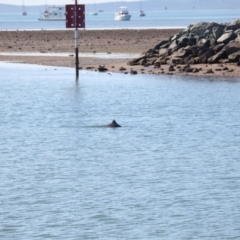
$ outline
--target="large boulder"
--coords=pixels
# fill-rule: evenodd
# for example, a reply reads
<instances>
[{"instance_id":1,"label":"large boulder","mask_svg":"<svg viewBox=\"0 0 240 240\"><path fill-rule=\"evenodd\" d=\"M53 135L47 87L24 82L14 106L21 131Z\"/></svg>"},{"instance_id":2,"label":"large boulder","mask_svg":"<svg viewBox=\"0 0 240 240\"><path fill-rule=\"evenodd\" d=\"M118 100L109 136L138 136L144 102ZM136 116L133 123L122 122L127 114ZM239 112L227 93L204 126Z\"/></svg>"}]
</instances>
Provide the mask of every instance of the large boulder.
<instances>
[{"instance_id":1,"label":"large boulder","mask_svg":"<svg viewBox=\"0 0 240 240\"><path fill-rule=\"evenodd\" d=\"M168 52L170 56L173 52L174 52L179 49L178 44L176 40L174 40L168 48Z\"/></svg>"},{"instance_id":2,"label":"large boulder","mask_svg":"<svg viewBox=\"0 0 240 240\"><path fill-rule=\"evenodd\" d=\"M240 58L240 51L236 51L238 52L235 52L229 55L228 58L231 62L238 62Z\"/></svg>"},{"instance_id":3,"label":"large boulder","mask_svg":"<svg viewBox=\"0 0 240 240\"><path fill-rule=\"evenodd\" d=\"M189 26L189 28L190 32L195 34L199 36L203 36L207 29L208 30L212 32L212 29L216 27L224 28L223 27L223 25L217 23L211 22L212 23L206 22L199 22L199 23L192 25Z\"/></svg>"},{"instance_id":4,"label":"large boulder","mask_svg":"<svg viewBox=\"0 0 240 240\"><path fill-rule=\"evenodd\" d=\"M236 30L233 32L238 36L240 36L240 28Z\"/></svg>"},{"instance_id":5,"label":"large boulder","mask_svg":"<svg viewBox=\"0 0 240 240\"><path fill-rule=\"evenodd\" d=\"M174 52L172 55L172 57L177 58L183 58L190 54L190 51L187 50L183 48L179 49L179 50Z\"/></svg>"},{"instance_id":6,"label":"large boulder","mask_svg":"<svg viewBox=\"0 0 240 240\"><path fill-rule=\"evenodd\" d=\"M240 42L240 34L235 40L235 42Z\"/></svg>"},{"instance_id":7,"label":"large boulder","mask_svg":"<svg viewBox=\"0 0 240 240\"><path fill-rule=\"evenodd\" d=\"M146 63L146 57L143 55L139 57L134 59L127 62L127 65L133 66L136 65L141 65L140 61L145 60Z\"/></svg>"},{"instance_id":8,"label":"large boulder","mask_svg":"<svg viewBox=\"0 0 240 240\"><path fill-rule=\"evenodd\" d=\"M200 48L198 52L198 56L200 57L205 54L205 53L209 51L209 49L207 48Z\"/></svg>"},{"instance_id":9,"label":"large boulder","mask_svg":"<svg viewBox=\"0 0 240 240\"><path fill-rule=\"evenodd\" d=\"M189 55L183 59L182 58L181 64L194 64L195 62L194 58L191 54Z\"/></svg>"},{"instance_id":10,"label":"large boulder","mask_svg":"<svg viewBox=\"0 0 240 240\"><path fill-rule=\"evenodd\" d=\"M212 57L214 55L213 51L209 50L207 51L203 54L200 56L199 57L199 62L202 63L208 63L208 59Z\"/></svg>"},{"instance_id":11,"label":"large boulder","mask_svg":"<svg viewBox=\"0 0 240 240\"><path fill-rule=\"evenodd\" d=\"M181 37L177 39L178 41L178 43L183 43L188 44L189 42L189 37L186 35L182 35Z\"/></svg>"},{"instance_id":12,"label":"large boulder","mask_svg":"<svg viewBox=\"0 0 240 240\"><path fill-rule=\"evenodd\" d=\"M167 56L168 52L168 49L166 48L163 48L159 49L159 57L163 56Z\"/></svg>"},{"instance_id":13,"label":"large boulder","mask_svg":"<svg viewBox=\"0 0 240 240\"><path fill-rule=\"evenodd\" d=\"M226 44L232 40L234 40L236 38L236 34L232 31L224 33L221 37L217 39L217 43L222 43Z\"/></svg>"},{"instance_id":14,"label":"large boulder","mask_svg":"<svg viewBox=\"0 0 240 240\"><path fill-rule=\"evenodd\" d=\"M197 46L204 47L208 47L206 48L210 47L210 42L209 38L208 40L204 38L201 39L197 42Z\"/></svg>"},{"instance_id":15,"label":"large boulder","mask_svg":"<svg viewBox=\"0 0 240 240\"><path fill-rule=\"evenodd\" d=\"M227 58L225 50L221 50L221 51L217 53L208 59L208 63L217 63L220 59L224 59Z\"/></svg>"},{"instance_id":16,"label":"large boulder","mask_svg":"<svg viewBox=\"0 0 240 240\"><path fill-rule=\"evenodd\" d=\"M223 43L219 44L217 44L217 45L213 47L213 51L216 53L222 50L223 48L224 46L225 48L225 44Z\"/></svg>"},{"instance_id":17,"label":"large boulder","mask_svg":"<svg viewBox=\"0 0 240 240\"><path fill-rule=\"evenodd\" d=\"M240 19L238 19L236 20L231 22L226 25L225 30L225 31L228 30L233 30L234 31L240 28Z\"/></svg>"},{"instance_id":18,"label":"large boulder","mask_svg":"<svg viewBox=\"0 0 240 240\"><path fill-rule=\"evenodd\" d=\"M238 51L240 51L240 42L232 41L228 43L224 48L224 49L226 52L227 56L228 56Z\"/></svg>"},{"instance_id":19,"label":"large boulder","mask_svg":"<svg viewBox=\"0 0 240 240\"><path fill-rule=\"evenodd\" d=\"M224 32L222 27L213 27L212 32L213 35L215 39L217 39L221 37L223 33Z\"/></svg>"},{"instance_id":20,"label":"large boulder","mask_svg":"<svg viewBox=\"0 0 240 240\"><path fill-rule=\"evenodd\" d=\"M155 49L159 49L163 46L165 45L165 47L168 42L168 40L164 40L162 41L153 48ZM167 47L168 47L168 46L167 45Z\"/></svg>"},{"instance_id":21,"label":"large boulder","mask_svg":"<svg viewBox=\"0 0 240 240\"><path fill-rule=\"evenodd\" d=\"M200 49L201 49L201 47L194 45L195 46L191 46L188 48L191 53L192 53L193 57L197 57Z\"/></svg>"}]
</instances>

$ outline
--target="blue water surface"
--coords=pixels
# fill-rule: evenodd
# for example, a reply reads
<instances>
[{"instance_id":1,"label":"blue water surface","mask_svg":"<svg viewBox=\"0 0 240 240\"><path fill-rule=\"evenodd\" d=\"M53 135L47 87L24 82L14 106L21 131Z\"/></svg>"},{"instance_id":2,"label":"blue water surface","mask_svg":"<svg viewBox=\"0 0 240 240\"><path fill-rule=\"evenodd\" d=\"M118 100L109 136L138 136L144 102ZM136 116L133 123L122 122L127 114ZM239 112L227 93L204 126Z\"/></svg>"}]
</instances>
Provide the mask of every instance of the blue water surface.
<instances>
[{"instance_id":1,"label":"blue water surface","mask_svg":"<svg viewBox=\"0 0 240 240\"><path fill-rule=\"evenodd\" d=\"M130 21L114 21L114 12L100 12L97 16L91 15L86 12L86 29L124 29L128 28L132 29L149 28L185 28L190 24L197 23L202 21L211 22L224 23L228 22L233 21L239 18L240 14L240 9L230 10L231 9L223 10L200 10L178 11L156 11L146 12L146 17L139 17L139 11L130 11L131 16L132 16ZM5 14L0 14L0 30L11 30L38 29L36 30L45 29L65 29L65 21L37 21L41 13L30 13L26 16L22 16L20 11L19 13Z\"/></svg>"},{"instance_id":2,"label":"blue water surface","mask_svg":"<svg viewBox=\"0 0 240 240\"><path fill-rule=\"evenodd\" d=\"M215 239L240 239L240 234L240 147L240 83L238 78L216 78L139 75L112 74L81 71L79 82L75 80L74 69L0 63L0 132L0 239L22 240L31 239L57 239L61 240L90 239ZM116 129L102 127L114 119L123 127Z\"/></svg>"}]
</instances>

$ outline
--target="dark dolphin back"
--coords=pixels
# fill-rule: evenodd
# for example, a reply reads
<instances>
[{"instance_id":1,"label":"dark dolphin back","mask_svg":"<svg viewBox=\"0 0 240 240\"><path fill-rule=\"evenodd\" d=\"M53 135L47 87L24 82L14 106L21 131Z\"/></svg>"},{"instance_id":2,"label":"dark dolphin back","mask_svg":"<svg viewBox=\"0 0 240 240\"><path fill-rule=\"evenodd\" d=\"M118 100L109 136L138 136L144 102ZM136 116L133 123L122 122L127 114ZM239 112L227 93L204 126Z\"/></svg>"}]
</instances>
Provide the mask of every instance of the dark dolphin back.
<instances>
[{"instance_id":1,"label":"dark dolphin back","mask_svg":"<svg viewBox=\"0 0 240 240\"><path fill-rule=\"evenodd\" d=\"M108 124L107 127L122 127L114 120L113 119L112 123Z\"/></svg>"}]
</instances>

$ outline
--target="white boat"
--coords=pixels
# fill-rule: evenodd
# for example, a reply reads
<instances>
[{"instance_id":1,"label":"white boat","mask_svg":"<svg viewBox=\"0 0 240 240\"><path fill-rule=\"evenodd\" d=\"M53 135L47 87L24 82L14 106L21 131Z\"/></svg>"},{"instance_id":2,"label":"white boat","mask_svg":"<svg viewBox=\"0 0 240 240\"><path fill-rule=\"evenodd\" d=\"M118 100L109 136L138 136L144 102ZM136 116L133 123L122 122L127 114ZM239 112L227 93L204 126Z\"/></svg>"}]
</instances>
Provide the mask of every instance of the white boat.
<instances>
[{"instance_id":1,"label":"white boat","mask_svg":"<svg viewBox=\"0 0 240 240\"><path fill-rule=\"evenodd\" d=\"M22 11L22 15L25 16L27 15L27 12L25 10L24 2L23 0Z\"/></svg>"},{"instance_id":2,"label":"white boat","mask_svg":"<svg viewBox=\"0 0 240 240\"><path fill-rule=\"evenodd\" d=\"M128 11L127 7L120 7L118 11L115 12L115 20L120 21L129 21L131 17L131 16Z\"/></svg>"},{"instance_id":3,"label":"white boat","mask_svg":"<svg viewBox=\"0 0 240 240\"><path fill-rule=\"evenodd\" d=\"M92 11L91 10L90 15L98 15L98 12L94 11Z\"/></svg>"},{"instance_id":4,"label":"white boat","mask_svg":"<svg viewBox=\"0 0 240 240\"><path fill-rule=\"evenodd\" d=\"M63 6L55 6L47 8L46 9L44 12L40 13L40 18L37 20L44 21L65 21L66 19L65 7Z\"/></svg>"},{"instance_id":5,"label":"white boat","mask_svg":"<svg viewBox=\"0 0 240 240\"><path fill-rule=\"evenodd\" d=\"M90 15L98 15L98 12L96 10L95 4L96 6L95 0L94 2L94 10L90 12Z\"/></svg>"}]
</instances>

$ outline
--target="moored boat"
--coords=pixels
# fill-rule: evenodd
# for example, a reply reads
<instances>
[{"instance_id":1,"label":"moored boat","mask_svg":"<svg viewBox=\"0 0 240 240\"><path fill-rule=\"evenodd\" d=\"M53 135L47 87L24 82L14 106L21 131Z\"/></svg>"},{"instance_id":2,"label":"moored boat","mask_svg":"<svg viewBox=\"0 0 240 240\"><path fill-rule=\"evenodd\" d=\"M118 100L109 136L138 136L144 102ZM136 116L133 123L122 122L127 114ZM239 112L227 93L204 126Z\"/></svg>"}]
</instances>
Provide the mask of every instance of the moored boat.
<instances>
[{"instance_id":1,"label":"moored boat","mask_svg":"<svg viewBox=\"0 0 240 240\"><path fill-rule=\"evenodd\" d=\"M65 21L66 19L65 7L63 6L55 6L47 8L46 9L44 12L40 13L40 18L37 20L44 21Z\"/></svg>"},{"instance_id":2,"label":"moored boat","mask_svg":"<svg viewBox=\"0 0 240 240\"><path fill-rule=\"evenodd\" d=\"M96 11L96 2L94 0L94 10L90 12L90 15L98 15L98 11Z\"/></svg>"},{"instance_id":3,"label":"moored boat","mask_svg":"<svg viewBox=\"0 0 240 240\"><path fill-rule=\"evenodd\" d=\"M23 0L22 9L22 15L25 16L27 15L27 13L25 9L24 2Z\"/></svg>"},{"instance_id":4,"label":"moored boat","mask_svg":"<svg viewBox=\"0 0 240 240\"><path fill-rule=\"evenodd\" d=\"M115 20L120 21L129 21L131 17L131 16L128 11L127 7L120 7L118 11L115 12Z\"/></svg>"},{"instance_id":5,"label":"moored boat","mask_svg":"<svg viewBox=\"0 0 240 240\"><path fill-rule=\"evenodd\" d=\"M91 10L90 15L98 15L98 12L94 11L92 11Z\"/></svg>"},{"instance_id":6,"label":"moored boat","mask_svg":"<svg viewBox=\"0 0 240 240\"><path fill-rule=\"evenodd\" d=\"M140 10L139 16L141 17L145 16L145 15L144 11Z\"/></svg>"},{"instance_id":7,"label":"moored boat","mask_svg":"<svg viewBox=\"0 0 240 240\"><path fill-rule=\"evenodd\" d=\"M142 9L141 8L141 0L140 1L140 11L139 16L142 17L146 15Z\"/></svg>"}]
</instances>

